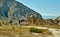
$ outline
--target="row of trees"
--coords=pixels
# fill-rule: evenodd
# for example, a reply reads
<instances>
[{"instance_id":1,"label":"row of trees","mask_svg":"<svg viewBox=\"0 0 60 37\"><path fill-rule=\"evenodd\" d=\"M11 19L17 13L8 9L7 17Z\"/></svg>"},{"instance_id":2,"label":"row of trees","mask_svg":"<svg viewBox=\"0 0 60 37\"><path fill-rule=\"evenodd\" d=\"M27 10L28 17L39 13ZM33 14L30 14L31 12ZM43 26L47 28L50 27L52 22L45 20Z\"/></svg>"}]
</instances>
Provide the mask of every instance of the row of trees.
<instances>
[{"instance_id":1,"label":"row of trees","mask_svg":"<svg viewBox=\"0 0 60 37\"><path fill-rule=\"evenodd\" d=\"M43 20L45 19L36 19L33 15L31 16L26 20L22 19L23 20L18 20L19 25L20 23L25 22L29 24L33 24L40 25L47 25L45 24L50 25L58 25L59 21L60 20L55 20L49 19ZM12 26L12 23L15 21L11 20L9 22ZM24 24L25 23L23 23L23 24Z\"/></svg>"},{"instance_id":2,"label":"row of trees","mask_svg":"<svg viewBox=\"0 0 60 37\"><path fill-rule=\"evenodd\" d=\"M19 20L19 22L18 20L19 24L25 20ZM10 20L10 24L14 23L13 22L13 20Z\"/></svg>"},{"instance_id":3,"label":"row of trees","mask_svg":"<svg viewBox=\"0 0 60 37\"><path fill-rule=\"evenodd\" d=\"M28 21L32 24L41 25L58 25L59 21L59 20L54 19L56 20L50 19L37 19L33 16L32 15L29 19L28 17Z\"/></svg>"}]
</instances>

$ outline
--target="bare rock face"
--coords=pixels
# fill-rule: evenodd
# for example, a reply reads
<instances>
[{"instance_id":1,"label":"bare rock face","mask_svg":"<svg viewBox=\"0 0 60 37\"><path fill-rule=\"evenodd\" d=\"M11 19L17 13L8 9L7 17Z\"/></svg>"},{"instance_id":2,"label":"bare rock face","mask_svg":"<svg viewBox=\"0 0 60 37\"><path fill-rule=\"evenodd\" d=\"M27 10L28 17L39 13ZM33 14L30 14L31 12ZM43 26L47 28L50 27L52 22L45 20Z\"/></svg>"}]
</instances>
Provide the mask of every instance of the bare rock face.
<instances>
[{"instance_id":1,"label":"bare rock face","mask_svg":"<svg viewBox=\"0 0 60 37\"><path fill-rule=\"evenodd\" d=\"M38 13L31 9L21 3L18 2L14 0L0 0L0 19L8 19L15 20L26 19L30 17L32 15L33 15L37 18L42 19L42 16Z\"/></svg>"}]
</instances>

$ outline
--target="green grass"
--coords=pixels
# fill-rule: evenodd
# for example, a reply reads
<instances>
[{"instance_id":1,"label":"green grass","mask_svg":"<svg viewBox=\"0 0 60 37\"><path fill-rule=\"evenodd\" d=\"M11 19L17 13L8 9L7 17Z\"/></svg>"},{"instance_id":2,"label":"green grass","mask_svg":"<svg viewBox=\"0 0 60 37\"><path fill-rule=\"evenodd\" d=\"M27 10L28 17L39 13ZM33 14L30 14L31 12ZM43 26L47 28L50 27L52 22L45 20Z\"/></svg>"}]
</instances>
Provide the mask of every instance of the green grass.
<instances>
[{"instance_id":1,"label":"green grass","mask_svg":"<svg viewBox=\"0 0 60 37\"><path fill-rule=\"evenodd\" d=\"M40 29L34 28L30 28L30 32L35 33L45 34L52 35L52 31L51 33L48 29Z\"/></svg>"},{"instance_id":2,"label":"green grass","mask_svg":"<svg viewBox=\"0 0 60 37\"><path fill-rule=\"evenodd\" d=\"M30 27L30 32L41 33L42 33L42 31L43 29L31 28Z\"/></svg>"}]
</instances>

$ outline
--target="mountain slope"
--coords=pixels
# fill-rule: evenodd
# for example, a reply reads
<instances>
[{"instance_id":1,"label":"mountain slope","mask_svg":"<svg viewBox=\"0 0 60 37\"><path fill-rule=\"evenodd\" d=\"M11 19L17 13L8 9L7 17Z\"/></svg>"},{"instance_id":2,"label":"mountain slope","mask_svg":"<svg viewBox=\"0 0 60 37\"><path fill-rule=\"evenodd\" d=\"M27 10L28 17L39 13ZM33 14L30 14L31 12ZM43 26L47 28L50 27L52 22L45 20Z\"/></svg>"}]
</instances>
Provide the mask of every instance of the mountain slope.
<instances>
[{"instance_id":1,"label":"mountain slope","mask_svg":"<svg viewBox=\"0 0 60 37\"><path fill-rule=\"evenodd\" d=\"M0 19L13 19L11 20L15 19L14 20L26 19L30 17L32 15L33 15L37 18L43 19L42 18L42 16L38 13L29 8L21 3L18 2L14 0L0 0Z\"/></svg>"}]
</instances>

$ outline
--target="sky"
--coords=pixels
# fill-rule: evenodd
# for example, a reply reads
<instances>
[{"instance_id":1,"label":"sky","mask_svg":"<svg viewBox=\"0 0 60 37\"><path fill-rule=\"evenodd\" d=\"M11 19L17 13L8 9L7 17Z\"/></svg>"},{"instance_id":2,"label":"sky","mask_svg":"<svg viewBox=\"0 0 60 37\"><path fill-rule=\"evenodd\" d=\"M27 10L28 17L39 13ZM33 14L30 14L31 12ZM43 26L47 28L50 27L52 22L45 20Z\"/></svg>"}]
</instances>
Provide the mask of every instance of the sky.
<instances>
[{"instance_id":1,"label":"sky","mask_svg":"<svg viewBox=\"0 0 60 37\"><path fill-rule=\"evenodd\" d=\"M33 10L39 13L43 16L60 16L60 0L15 0L22 3Z\"/></svg>"}]
</instances>

